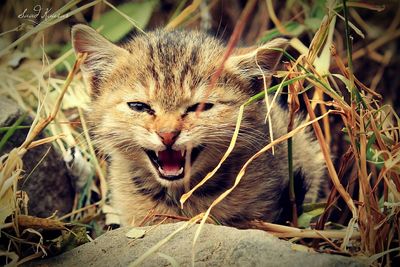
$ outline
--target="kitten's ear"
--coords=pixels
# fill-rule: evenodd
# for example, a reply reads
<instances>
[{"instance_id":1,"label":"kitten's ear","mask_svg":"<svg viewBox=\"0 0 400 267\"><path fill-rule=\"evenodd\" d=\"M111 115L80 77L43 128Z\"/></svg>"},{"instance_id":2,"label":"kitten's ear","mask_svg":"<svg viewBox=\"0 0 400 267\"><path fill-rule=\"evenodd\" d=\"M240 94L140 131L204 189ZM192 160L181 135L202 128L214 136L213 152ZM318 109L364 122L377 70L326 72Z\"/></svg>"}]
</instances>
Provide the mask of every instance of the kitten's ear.
<instances>
[{"instance_id":1,"label":"kitten's ear","mask_svg":"<svg viewBox=\"0 0 400 267\"><path fill-rule=\"evenodd\" d=\"M264 74L272 74L279 62L283 53L282 51L285 50L288 44L288 40L283 38L277 38L259 47L255 47L241 48L237 50L235 54L230 57L227 61L225 65L226 70L238 75L242 78L247 79L252 79L256 77L262 76L261 68Z\"/></svg>"},{"instance_id":2,"label":"kitten's ear","mask_svg":"<svg viewBox=\"0 0 400 267\"><path fill-rule=\"evenodd\" d=\"M130 52L112 43L90 27L82 24L78 24L73 27L71 32L72 38L72 45L76 54L81 53L86 53L87 55L85 61L81 66L82 71L89 75L93 79L100 79L105 77L113 68L115 66L117 57L124 56Z\"/></svg>"}]
</instances>

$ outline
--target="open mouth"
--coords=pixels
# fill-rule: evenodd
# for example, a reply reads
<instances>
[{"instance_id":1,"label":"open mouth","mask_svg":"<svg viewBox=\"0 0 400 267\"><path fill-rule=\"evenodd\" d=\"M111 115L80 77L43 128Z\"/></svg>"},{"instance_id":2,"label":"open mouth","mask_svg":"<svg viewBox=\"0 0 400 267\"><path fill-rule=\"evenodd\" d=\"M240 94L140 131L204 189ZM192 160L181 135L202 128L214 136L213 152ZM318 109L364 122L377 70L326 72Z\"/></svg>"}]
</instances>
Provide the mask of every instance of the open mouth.
<instances>
[{"instance_id":1,"label":"open mouth","mask_svg":"<svg viewBox=\"0 0 400 267\"><path fill-rule=\"evenodd\" d=\"M157 170L160 176L165 179L170 181L182 179L184 177L185 169L185 159L187 151L185 150L175 150L168 148L165 150L156 152L152 150L145 150L146 154L148 155L153 165ZM191 158L191 165L199 154L201 150L200 148L193 148L192 151L190 158Z\"/></svg>"}]
</instances>

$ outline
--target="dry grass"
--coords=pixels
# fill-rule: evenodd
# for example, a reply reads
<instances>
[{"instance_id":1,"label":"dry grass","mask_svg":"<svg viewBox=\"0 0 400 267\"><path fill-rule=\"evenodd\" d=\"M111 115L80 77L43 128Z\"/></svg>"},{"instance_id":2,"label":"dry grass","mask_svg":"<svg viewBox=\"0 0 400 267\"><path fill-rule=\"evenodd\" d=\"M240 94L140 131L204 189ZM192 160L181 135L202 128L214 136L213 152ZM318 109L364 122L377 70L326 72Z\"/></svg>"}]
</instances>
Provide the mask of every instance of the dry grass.
<instances>
[{"instance_id":1,"label":"dry grass","mask_svg":"<svg viewBox=\"0 0 400 267\"><path fill-rule=\"evenodd\" d=\"M388 7L396 11L387 18L385 31L373 27L373 13L384 10L382 6L363 2L327 1L325 10L319 10L320 0L309 4L296 4L291 9L285 8L283 3L269 1L249 1L244 10L231 7L230 12L242 12L242 17L235 26L224 59L228 57L239 40L246 25L252 25L244 39L255 43L257 37L265 41L279 35L284 34L291 37L290 43L295 57L285 52L285 69L275 74L282 79L280 83L269 88L248 100L238 111L237 127L230 146L219 165L199 184L182 197L181 204L214 173L233 149L245 107L266 97L266 92L277 95L287 88L291 114L295 114L300 103L304 103L308 116L307 122L295 128L289 119L287 134L272 140L270 144L254 154L239 172L233 187L219 196L206 212L191 219L172 217L179 220L188 220L186 225L144 254L133 265L139 264L181 230L199 221L203 224L212 212L212 208L233 190L239 183L251 161L281 142L287 142L294 134L311 124L323 152L332 186L326 205L315 224L308 224L306 230L297 227L301 218L293 220L291 227L262 222L251 222L252 227L262 229L282 238L295 238L296 242L303 242L321 252L345 254L361 258L376 266L391 265L399 253L400 237L400 119L395 110L395 101L382 95L376 90L388 83L382 83L385 72L396 54L395 40L400 37L400 9L398 3ZM141 26L109 1L93 1L83 4L78 1L72 1L64 6L55 6L56 14L60 15L20 32L24 28L10 22L3 24L1 36L14 36L13 40L0 53L5 62L19 58L23 47L35 46L41 56L25 55L27 61L11 70L7 62L0 65L0 95L13 98L23 110L35 119L24 143L0 158L0 227L3 239L9 242L0 255L5 263L14 264L25 262L46 254L46 241L42 237L46 229L69 229L77 222L87 223L102 211L107 190L104 172L105 161L96 156L82 112L89 98L87 90L77 69L82 57L71 67L68 58L73 52L69 49L50 59L46 53L47 44L44 38L46 29L65 28L65 19L61 14L67 14L79 21L85 13L99 18L107 5L134 27ZM100 201L77 205L71 213L58 218L35 218L26 214L23 196L18 187L18 181L23 175L24 166L23 157L27 150L50 142L63 154L71 147L77 147L89 161L96 178L88 181L88 187L97 188ZM167 29L198 24L206 11L199 0L178 6L169 22L165 23ZM339 165L331 159L333 141L340 133L331 125L334 118L347 141L341 144L347 152L336 156L343 159ZM269 18L276 27L268 32L253 21ZM365 74L366 70L359 67L361 61L374 63L372 80ZM29 228L40 239L25 238L22 232ZM70 72L68 76L57 74L56 67L61 65ZM69 119L71 110L81 126L81 130ZM369 36L366 41L354 41L352 36ZM344 216L331 216L338 207L342 209ZM6 16L11 4L10 0L0 13ZM41 140L34 140L44 130L48 137ZM218 6L218 1L210 1L209 7ZM17 128L3 129L11 135ZM307 34L312 37L306 43L302 37ZM255 2L263 12L253 10ZM88 191L78 193L83 200ZM313 30L311 26L316 21L320 24ZM256 15L252 21L248 15L252 12ZM16 2L17 8L23 9L20 2ZM380 92L389 92L384 87ZM194 242L200 231L199 226ZM27 255L25 249L32 252ZM318 210L319 206L309 212Z\"/></svg>"}]
</instances>

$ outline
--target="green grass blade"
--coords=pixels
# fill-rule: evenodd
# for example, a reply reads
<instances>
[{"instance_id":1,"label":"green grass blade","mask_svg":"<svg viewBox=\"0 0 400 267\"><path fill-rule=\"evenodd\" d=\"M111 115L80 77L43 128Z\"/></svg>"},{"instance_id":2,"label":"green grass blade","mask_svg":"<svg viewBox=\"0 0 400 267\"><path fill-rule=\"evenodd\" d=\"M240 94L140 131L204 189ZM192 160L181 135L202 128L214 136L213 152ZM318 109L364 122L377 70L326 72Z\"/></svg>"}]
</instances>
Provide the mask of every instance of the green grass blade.
<instances>
[{"instance_id":1,"label":"green grass blade","mask_svg":"<svg viewBox=\"0 0 400 267\"><path fill-rule=\"evenodd\" d=\"M12 136L20 125L25 119L27 115L27 113L23 113L25 114L21 115L7 131L0 141L0 150L1 152L3 148L6 143Z\"/></svg>"}]
</instances>

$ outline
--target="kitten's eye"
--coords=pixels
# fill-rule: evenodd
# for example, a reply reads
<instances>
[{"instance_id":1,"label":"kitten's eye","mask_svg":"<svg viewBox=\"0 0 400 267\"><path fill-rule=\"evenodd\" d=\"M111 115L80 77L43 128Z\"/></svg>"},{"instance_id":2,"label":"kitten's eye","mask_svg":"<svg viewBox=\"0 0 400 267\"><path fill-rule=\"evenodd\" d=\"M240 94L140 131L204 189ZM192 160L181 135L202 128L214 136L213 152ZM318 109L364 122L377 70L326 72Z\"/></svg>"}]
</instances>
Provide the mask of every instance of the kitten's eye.
<instances>
[{"instance_id":1,"label":"kitten's eye","mask_svg":"<svg viewBox=\"0 0 400 267\"><path fill-rule=\"evenodd\" d=\"M189 107L188 108L186 111L186 113L193 112L195 112L201 104L202 103L197 103ZM206 111L212 108L215 105L212 103L204 103L202 111Z\"/></svg>"},{"instance_id":2,"label":"kitten's eye","mask_svg":"<svg viewBox=\"0 0 400 267\"><path fill-rule=\"evenodd\" d=\"M148 104L147 104L140 102L129 102L127 103L129 107L130 108L135 111L140 112L146 112L150 114L154 114L155 113Z\"/></svg>"}]
</instances>

